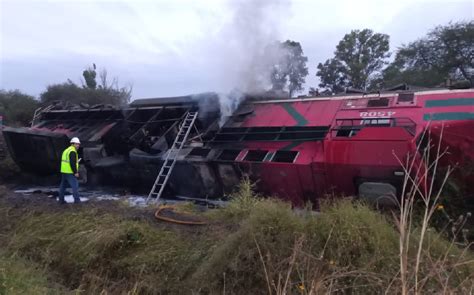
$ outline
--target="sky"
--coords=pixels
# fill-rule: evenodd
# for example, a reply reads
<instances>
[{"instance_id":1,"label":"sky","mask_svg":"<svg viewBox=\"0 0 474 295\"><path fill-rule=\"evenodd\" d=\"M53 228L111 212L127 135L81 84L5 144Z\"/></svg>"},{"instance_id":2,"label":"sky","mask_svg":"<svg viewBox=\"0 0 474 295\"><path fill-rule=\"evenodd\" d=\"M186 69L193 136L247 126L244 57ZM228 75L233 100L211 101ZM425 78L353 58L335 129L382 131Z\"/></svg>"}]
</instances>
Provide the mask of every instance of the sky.
<instances>
[{"instance_id":1,"label":"sky","mask_svg":"<svg viewBox=\"0 0 474 295\"><path fill-rule=\"evenodd\" d=\"M82 70L95 63L99 70L106 69L109 79L117 78L119 86L133 86L132 99L152 97L183 95L211 91L225 92L245 84L254 79L252 72L261 61L267 58L260 50L265 44L274 40L292 40L300 42L308 61L309 74L305 82L306 89L317 86L318 82L315 76L317 64L331 58L338 42L351 30L368 28L389 35L391 52L402 45L422 37L435 26L474 19L474 1L432 0L324 0L216 0L94 1L74 0L68 1L0 0L0 89L10 90L17 89L37 97L48 85L65 82L69 79L81 85Z\"/></svg>"}]
</instances>

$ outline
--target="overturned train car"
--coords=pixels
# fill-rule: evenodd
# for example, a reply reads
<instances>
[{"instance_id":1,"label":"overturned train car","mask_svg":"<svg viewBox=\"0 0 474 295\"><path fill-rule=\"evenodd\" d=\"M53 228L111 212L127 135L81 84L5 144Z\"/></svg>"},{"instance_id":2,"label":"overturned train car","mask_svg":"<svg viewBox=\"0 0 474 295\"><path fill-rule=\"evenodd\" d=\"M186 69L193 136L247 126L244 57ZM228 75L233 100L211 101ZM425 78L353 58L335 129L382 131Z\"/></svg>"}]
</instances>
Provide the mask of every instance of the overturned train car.
<instances>
[{"instance_id":1,"label":"overturned train car","mask_svg":"<svg viewBox=\"0 0 474 295\"><path fill-rule=\"evenodd\" d=\"M15 161L23 170L38 174L54 174L58 172L61 151L68 145L69 137L78 136L82 142L80 155L89 183L119 184L147 192L151 187L178 131L180 123L189 111L199 111L199 116L178 159L164 194L203 198L220 197L234 187L244 174L256 181L259 192L287 200L298 206L310 200L314 203L327 194L357 195L370 199L375 199L385 195L399 194L404 177L399 161L417 153L417 146L423 145L423 135L427 129L433 139L440 140L443 148L448 148L449 154L441 161L443 166L458 166L462 172L456 174L464 184L474 180L474 174L469 167L473 167L474 155L474 89L457 90L439 89L413 92L408 90L367 94L348 94L326 97L308 97L293 99L274 99L267 97L248 97L220 127L219 97L211 93L183 97L136 100L124 108L97 106L89 108L72 108L52 107L42 112L32 127L23 129L7 128L3 131L9 150Z\"/></svg>"}]
</instances>

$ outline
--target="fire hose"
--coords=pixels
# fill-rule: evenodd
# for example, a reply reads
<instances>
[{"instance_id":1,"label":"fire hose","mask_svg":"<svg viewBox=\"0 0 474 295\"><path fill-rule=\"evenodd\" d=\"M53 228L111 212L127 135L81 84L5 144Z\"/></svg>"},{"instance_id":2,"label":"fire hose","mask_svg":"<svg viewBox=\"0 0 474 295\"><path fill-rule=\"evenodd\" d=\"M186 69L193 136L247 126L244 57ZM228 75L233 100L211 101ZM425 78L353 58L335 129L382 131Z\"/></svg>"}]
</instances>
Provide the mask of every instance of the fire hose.
<instances>
[{"instance_id":1,"label":"fire hose","mask_svg":"<svg viewBox=\"0 0 474 295\"><path fill-rule=\"evenodd\" d=\"M160 214L163 210L170 209L174 211L175 207L176 206L167 205L163 205L158 208L154 215L156 219L163 221L179 224L186 225L204 225L207 223L203 221L187 221L175 219L170 217L166 217ZM190 214L182 213L180 212L181 216L182 215L192 216Z\"/></svg>"}]
</instances>

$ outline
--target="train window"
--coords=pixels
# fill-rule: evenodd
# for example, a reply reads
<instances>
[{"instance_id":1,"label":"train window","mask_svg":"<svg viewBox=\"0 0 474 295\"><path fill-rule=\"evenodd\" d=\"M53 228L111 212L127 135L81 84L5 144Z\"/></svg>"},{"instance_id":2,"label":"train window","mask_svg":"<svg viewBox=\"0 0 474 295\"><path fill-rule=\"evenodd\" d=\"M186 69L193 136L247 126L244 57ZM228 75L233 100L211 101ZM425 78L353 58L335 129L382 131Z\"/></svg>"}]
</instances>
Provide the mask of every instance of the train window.
<instances>
[{"instance_id":1,"label":"train window","mask_svg":"<svg viewBox=\"0 0 474 295\"><path fill-rule=\"evenodd\" d=\"M373 119L367 119L361 120L361 125L368 125L385 126L390 126L390 119L375 118Z\"/></svg>"},{"instance_id":2,"label":"train window","mask_svg":"<svg viewBox=\"0 0 474 295\"><path fill-rule=\"evenodd\" d=\"M273 157L271 161L273 162L292 163L294 162L298 154L298 152L296 151L277 151Z\"/></svg>"},{"instance_id":3,"label":"train window","mask_svg":"<svg viewBox=\"0 0 474 295\"><path fill-rule=\"evenodd\" d=\"M413 104L414 102L414 93L412 92L410 93L399 93L398 96L397 104L401 103L408 104Z\"/></svg>"},{"instance_id":4,"label":"train window","mask_svg":"<svg viewBox=\"0 0 474 295\"><path fill-rule=\"evenodd\" d=\"M341 129L337 130L336 137L351 137L355 135L356 135L359 130L360 129L356 129L349 127L350 128L346 128L342 127Z\"/></svg>"},{"instance_id":5,"label":"train window","mask_svg":"<svg viewBox=\"0 0 474 295\"><path fill-rule=\"evenodd\" d=\"M382 98L371 99L368 101L367 106L368 107L385 107L389 106L389 98L384 97L380 97Z\"/></svg>"},{"instance_id":6,"label":"train window","mask_svg":"<svg viewBox=\"0 0 474 295\"><path fill-rule=\"evenodd\" d=\"M240 153L240 150L223 150L220 155L219 155L217 159L219 160L228 161L233 161L237 158Z\"/></svg>"},{"instance_id":7,"label":"train window","mask_svg":"<svg viewBox=\"0 0 474 295\"><path fill-rule=\"evenodd\" d=\"M266 154L267 156L268 151L258 150L249 150L243 160L245 161L262 162L265 158Z\"/></svg>"}]
</instances>

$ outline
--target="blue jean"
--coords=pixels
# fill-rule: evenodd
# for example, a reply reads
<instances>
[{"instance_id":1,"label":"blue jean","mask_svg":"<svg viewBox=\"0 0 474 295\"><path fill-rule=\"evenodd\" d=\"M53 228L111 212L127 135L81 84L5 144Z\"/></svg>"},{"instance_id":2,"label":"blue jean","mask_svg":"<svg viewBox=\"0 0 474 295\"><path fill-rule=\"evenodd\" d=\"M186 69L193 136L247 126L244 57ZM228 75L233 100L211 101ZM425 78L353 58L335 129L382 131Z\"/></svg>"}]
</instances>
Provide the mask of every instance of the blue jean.
<instances>
[{"instance_id":1,"label":"blue jean","mask_svg":"<svg viewBox=\"0 0 474 295\"><path fill-rule=\"evenodd\" d=\"M76 177L72 174L66 174L62 173L61 176L61 180L59 192L59 201L61 203L65 203L64 196L65 191L66 187L67 182L71 188L73 191L74 203L80 203L80 200L78 190L78 181Z\"/></svg>"}]
</instances>

